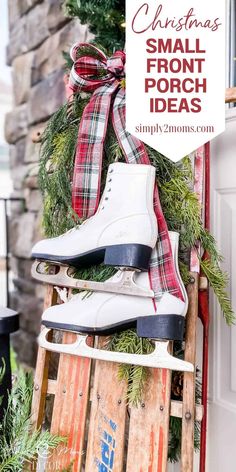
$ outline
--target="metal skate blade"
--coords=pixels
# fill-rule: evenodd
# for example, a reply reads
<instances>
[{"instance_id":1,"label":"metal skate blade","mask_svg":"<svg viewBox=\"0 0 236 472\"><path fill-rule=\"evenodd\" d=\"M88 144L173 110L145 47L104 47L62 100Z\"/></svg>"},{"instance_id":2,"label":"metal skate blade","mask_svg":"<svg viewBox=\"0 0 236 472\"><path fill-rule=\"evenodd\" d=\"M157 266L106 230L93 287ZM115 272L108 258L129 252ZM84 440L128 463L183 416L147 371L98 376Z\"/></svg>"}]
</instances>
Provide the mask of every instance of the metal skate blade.
<instances>
[{"instance_id":1,"label":"metal skate blade","mask_svg":"<svg viewBox=\"0 0 236 472\"><path fill-rule=\"evenodd\" d=\"M60 344L52 343L47 340L48 335L52 329L44 328L40 334L38 340L40 347L50 351L60 353L72 355L121 364L121 363L155 368L161 368L165 369L189 372L194 372L194 366L190 363L174 357L169 354L168 349L168 341L161 342L159 341L155 341L155 350L150 354L144 355L134 354L130 354L98 349L89 346L86 342L87 336L79 334L77 336L77 340L72 344Z\"/></svg>"},{"instance_id":2,"label":"metal skate blade","mask_svg":"<svg viewBox=\"0 0 236 472\"><path fill-rule=\"evenodd\" d=\"M53 274L40 272L40 267L46 262L36 260L33 264L31 271L32 277L41 282L56 286L89 291L105 292L136 296L152 298L154 297L154 292L150 289L141 287L137 285L134 279L135 271L124 270L119 281L109 282L100 282L81 280L74 278L71 272L71 267L52 262L47 263L59 267L58 273Z\"/></svg>"}]
</instances>

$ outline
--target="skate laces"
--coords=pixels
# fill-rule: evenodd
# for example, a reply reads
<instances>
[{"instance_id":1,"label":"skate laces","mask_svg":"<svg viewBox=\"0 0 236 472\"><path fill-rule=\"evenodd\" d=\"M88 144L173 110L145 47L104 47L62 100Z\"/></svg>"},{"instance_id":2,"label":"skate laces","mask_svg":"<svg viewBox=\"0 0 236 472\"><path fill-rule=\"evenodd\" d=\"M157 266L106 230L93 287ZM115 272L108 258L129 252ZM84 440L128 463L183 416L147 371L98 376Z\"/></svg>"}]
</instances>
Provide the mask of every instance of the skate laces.
<instances>
[{"instance_id":1,"label":"skate laces","mask_svg":"<svg viewBox=\"0 0 236 472\"><path fill-rule=\"evenodd\" d=\"M101 202L101 210L104 210L105 206L105 201L108 201L109 200L109 196L107 194L111 192L111 186L106 190L105 195ZM114 172L114 169L113 168L108 171L108 174L110 174ZM108 181L107 179L107 183L111 183L112 181L112 177L109 177Z\"/></svg>"}]
</instances>

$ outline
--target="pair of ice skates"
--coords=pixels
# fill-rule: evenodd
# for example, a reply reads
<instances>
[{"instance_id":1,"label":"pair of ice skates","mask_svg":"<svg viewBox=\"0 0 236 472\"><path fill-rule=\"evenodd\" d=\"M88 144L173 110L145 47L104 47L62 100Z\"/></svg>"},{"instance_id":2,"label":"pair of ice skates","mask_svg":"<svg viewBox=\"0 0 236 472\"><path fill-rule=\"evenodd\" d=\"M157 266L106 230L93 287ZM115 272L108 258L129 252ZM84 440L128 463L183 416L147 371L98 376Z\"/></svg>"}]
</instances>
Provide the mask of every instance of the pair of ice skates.
<instances>
[{"instance_id":1,"label":"pair of ice skates","mask_svg":"<svg viewBox=\"0 0 236 472\"><path fill-rule=\"evenodd\" d=\"M185 319L188 304L186 292L178 270L178 233L169 232L176 271L184 301L177 298L166 291L158 302L153 300L154 294L150 287L148 271L152 252L156 244L158 235L157 221L153 208L153 199L155 180L155 168L148 165L114 163L109 166L106 184L100 204L95 215L60 237L40 241L33 248L32 255L36 260L33 266L33 276L38 280L59 286L94 291L89 297L84 292L74 295L69 302L48 308L43 314L42 323L45 327L42 331L39 340L40 346L52 351L122 363L127 363L174 370L193 371L192 365L170 355L168 351L169 341L183 340ZM87 334L106 335L135 326L139 336L152 339L155 345L154 353L146 355L132 355L91 348L86 341ZM104 283L79 280L71 277L69 266L82 267L103 262L107 265L119 268L118 272ZM78 333L76 342L70 345L56 344L48 341L48 335L51 329L56 329ZM60 265L60 271L54 275L41 274L40 269L41 262L50 261Z\"/></svg>"}]
</instances>

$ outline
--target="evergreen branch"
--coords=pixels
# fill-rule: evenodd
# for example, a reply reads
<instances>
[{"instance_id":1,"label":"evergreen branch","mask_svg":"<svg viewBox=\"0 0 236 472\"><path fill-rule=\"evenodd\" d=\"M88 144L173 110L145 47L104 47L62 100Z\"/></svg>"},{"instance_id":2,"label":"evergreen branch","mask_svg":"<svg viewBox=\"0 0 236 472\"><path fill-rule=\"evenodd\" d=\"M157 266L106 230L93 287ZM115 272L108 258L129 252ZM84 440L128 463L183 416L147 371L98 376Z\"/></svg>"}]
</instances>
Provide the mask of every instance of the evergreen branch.
<instances>
[{"instance_id":1,"label":"evergreen branch","mask_svg":"<svg viewBox=\"0 0 236 472\"><path fill-rule=\"evenodd\" d=\"M40 452L45 453L45 450L54 449L61 443L66 441L65 438L61 438L50 434L49 432L31 431L31 406L33 390L33 380L32 376L21 371L18 375L8 399L8 405L1 424L0 425L0 472L17 472L23 469L27 463L32 463Z\"/></svg>"},{"instance_id":2,"label":"evergreen branch","mask_svg":"<svg viewBox=\"0 0 236 472\"><path fill-rule=\"evenodd\" d=\"M147 380L149 374L149 370L145 367L122 364L119 368L118 374L119 380L125 380L128 382L127 395L127 403L133 406L137 406L140 404L143 390L145 384ZM130 354L148 354L154 351L153 344L147 339L143 338L139 338L135 330L130 329L117 334L112 338L107 349L119 352L124 352Z\"/></svg>"},{"instance_id":3,"label":"evergreen branch","mask_svg":"<svg viewBox=\"0 0 236 472\"><path fill-rule=\"evenodd\" d=\"M71 69L73 65L73 60L71 58L69 53L65 51L63 51L62 54L63 57L65 62L64 67L67 73L70 73Z\"/></svg>"},{"instance_id":4,"label":"evergreen branch","mask_svg":"<svg viewBox=\"0 0 236 472\"><path fill-rule=\"evenodd\" d=\"M88 25L90 30L96 37L96 44L100 43L101 44L112 53L114 49L123 49L125 42L125 30L124 26L125 18L125 4L124 0L89 0L85 2L77 0L66 0L63 5L66 15L70 17L78 17L82 24Z\"/></svg>"},{"instance_id":5,"label":"evergreen branch","mask_svg":"<svg viewBox=\"0 0 236 472\"><path fill-rule=\"evenodd\" d=\"M179 268L181 277L184 284L186 286L190 283L191 279L190 273L188 267L185 263L180 260L179 261Z\"/></svg>"},{"instance_id":6,"label":"evergreen branch","mask_svg":"<svg viewBox=\"0 0 236 472\"><path fill-rule=\"evenodd\" d=\"M224 273L218 264L213 262L210 260L200 260L201 267L211 286L216 296L219 303L224 316L226 322L229 326L235 323L236 319L233 309L232 309L230 300L227 291L226 291L228 283L228 277L227 273Z\"/></svg>"}]
</instances>

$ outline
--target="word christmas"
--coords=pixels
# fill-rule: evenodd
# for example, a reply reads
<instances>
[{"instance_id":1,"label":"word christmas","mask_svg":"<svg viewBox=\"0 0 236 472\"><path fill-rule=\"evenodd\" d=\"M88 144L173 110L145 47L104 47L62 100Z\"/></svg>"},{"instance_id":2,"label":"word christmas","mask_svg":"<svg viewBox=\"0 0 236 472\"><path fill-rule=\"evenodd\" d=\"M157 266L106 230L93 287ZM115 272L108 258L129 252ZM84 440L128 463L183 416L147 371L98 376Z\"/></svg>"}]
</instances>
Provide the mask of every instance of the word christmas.
<instances>
[{"instance_id":1,"label":"word christmas","mask_svg":"<svg viewBox=\"0 0 236 472\"><path fill-rule=\"evenodd\" d=\"M149 30L154 31L158 29L172 29L178 32L183 31L188 31L195 28L200 29L207 29L213 32L217 31L222 24L219 18L212 18L214 19L207 18L203 19L198 18L194 10L194 8L190 8L184 15L179 18L173 17L167 17L163 11L163 5L159 4L156 9L154 15L153 14L152 9L149 2L144 2L138 9L133 18L132 24L132 28L133 32L137 34L141 34Z\"/></svg>"},{"instance_id":2,"label":"word christmas","mask_svg":"<svg viewBox=\"0 0 236 472\"><path fill-rule=\"evenodd\" d=\"M145 94L155 91L155 95L164 94L168 94L168 98L164 97L150 98L150 112L184 112L200 113L201 109L201 98L194 95L198 94L202 94L207 92L207 79L203 77L206 50L201 47L200 39L191 40L189 39L163 39L149 38L146 42L146 51L151 57L148 56L146 63L146 71L148 75L145 78ZM158 55L153 58L153 54ZM192 97L188 99L188 94ZM183 98L183 94L187 95ZM170 94L175 95L170 97Z\"/></svg>"}]
</instances>

